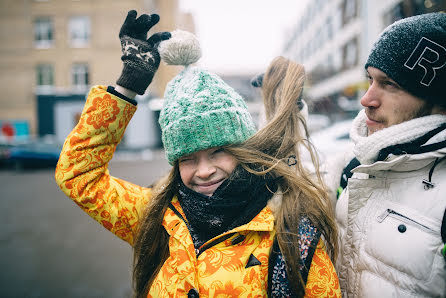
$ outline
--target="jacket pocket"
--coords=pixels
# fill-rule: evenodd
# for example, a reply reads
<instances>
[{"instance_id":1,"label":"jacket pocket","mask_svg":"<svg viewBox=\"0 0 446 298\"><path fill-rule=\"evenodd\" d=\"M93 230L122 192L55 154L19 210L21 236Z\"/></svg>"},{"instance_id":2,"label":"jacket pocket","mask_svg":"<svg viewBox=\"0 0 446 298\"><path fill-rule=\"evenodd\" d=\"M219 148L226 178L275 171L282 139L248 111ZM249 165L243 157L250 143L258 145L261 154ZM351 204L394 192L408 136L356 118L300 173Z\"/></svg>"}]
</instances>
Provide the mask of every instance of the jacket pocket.
<instances>
[{"instance_id":1,"label":"jacket pocket","mask_svg":"<svg viewBox=\"0 0 446 298\"><path fill-rule=\"evenodd\" d=\"M418 220L413 219L394 210L389 208L386 209L386 210L377 217L378 222L382 223L388 216L392 217L402 222L405 222L398 226L398 230L400 233L404 233L407 229L406 225L404 223L414 226L423 230L430 233L436 233L435 229L427 225L422 223Z\"/></svg>"},{"instance_id":2,"label":"jacket pocket","mask_svg":"<svg viewBox=\"0 0 446 298\"><path fill-rule=\"evenodd\" d=\"M366 234L365 249L368 254L390 267L395 269L400 272L407 274L419 280L428 280L432 273L432 267L434 262L438 262L439 252L439 248L441 245L440 230L440 226L434 224L421 215L413 211L405 210L398 208L382 208L377 210L374 218L372 217L369 225L370 229Z\"/></svg>"}]
</instances>

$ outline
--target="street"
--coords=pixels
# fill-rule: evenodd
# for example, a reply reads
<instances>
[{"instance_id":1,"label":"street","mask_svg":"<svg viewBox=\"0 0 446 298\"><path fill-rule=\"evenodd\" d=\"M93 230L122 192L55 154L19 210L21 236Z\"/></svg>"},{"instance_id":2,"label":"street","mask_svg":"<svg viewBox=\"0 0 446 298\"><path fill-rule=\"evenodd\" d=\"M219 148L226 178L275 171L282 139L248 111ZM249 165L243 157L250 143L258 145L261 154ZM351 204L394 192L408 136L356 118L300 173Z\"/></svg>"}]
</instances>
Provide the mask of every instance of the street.
<instances>
[{"instance_id":1,"label":"street","mask_svg":"<svg viewBox=\"0 0 446 298\"><path fill-rule=\"evenodd\" d=\"M132 250L129 245L109 232L77 207L58 187L54 179L54 169L45 169L19 172L2 169L0 173L1 198L0 203L1 220L0 241L1 268L0 279L0 297L131 297ZM112 161L109 168L112 175L140 185L149 185L168 171L170 167L161 152L157 152L151 161L128 157Z\"/></svg>"}]
</instances>

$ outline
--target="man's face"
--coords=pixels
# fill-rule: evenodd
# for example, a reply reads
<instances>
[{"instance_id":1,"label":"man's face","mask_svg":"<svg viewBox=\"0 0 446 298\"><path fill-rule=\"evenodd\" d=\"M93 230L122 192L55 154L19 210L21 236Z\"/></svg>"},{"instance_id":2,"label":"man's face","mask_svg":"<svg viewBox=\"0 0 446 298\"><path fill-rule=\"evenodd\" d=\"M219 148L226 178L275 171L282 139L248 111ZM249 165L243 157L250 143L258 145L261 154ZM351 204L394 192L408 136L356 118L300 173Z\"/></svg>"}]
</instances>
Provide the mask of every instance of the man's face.
<instances>
[{"instance_id":1,"label":"man's face","mask_svg":"<svg viewBox=\"0 0 446 298\"><path fill-rule=\"evenodd\" d=\"M364 106L367 117L366 123L369 131L369 135L381 129L419 117L432 114L432 106L428 104L423 100L412 95L403 89L394 81L390 78L382 71L373 67L368 67L367 72L369 87L367 92L362 98L360 102Z\"/></svg>"}]
</instances>

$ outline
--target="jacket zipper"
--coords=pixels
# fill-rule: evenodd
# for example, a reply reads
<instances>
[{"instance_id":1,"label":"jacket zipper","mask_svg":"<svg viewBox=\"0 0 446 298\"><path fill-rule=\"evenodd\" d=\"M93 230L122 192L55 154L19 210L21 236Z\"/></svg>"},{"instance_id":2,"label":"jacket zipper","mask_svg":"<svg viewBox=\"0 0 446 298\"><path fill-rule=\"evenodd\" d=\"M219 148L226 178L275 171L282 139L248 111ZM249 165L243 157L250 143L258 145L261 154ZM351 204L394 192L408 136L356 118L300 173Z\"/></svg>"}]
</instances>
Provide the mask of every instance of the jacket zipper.
<instances>
[{"instance_id":1,"label":"jacket zipper","mask_svg":"<svg viewBox=\"0 0 446 298\"><path fill-rule=\"evenodd\" d=\"M228 239L237 233L229 233L214 240L206 244L205 244L198 249L195 249L196 254L197 258L201 254L206 250Z\"/></svg>"},{"instance_id":2,"label":"jacket zipper","mask_svg":"<svg viewBox=\"0 0 446 298\"><path fill-rule=\"evenodd\" d=\"M378 222L382 223L387 216L392 215L399 217L400 217L405 220L417 225L429 231L434 232L436 232L434 230L429 227L418 222L404 215L393 210L388 208L381 214L377 217Z\"/></svg>"},{"instance_id":3,"label":"jacket zipper","mask_svg":"<svg viewBox=\"0 0 446 298\"><path fill-rule=\"evenodd\" d=\"M206 244L199 248L195 248L196 257L198 258L198 256L206 250L213 246L214 246L224 241L234 235L236 233L230 233L228 234L218 238L207 244ZM179 211L174 207L172 203L169 203L169 208L185 223L189 230L190 232L190 228L188 223L183 217Z\"/></svg>"}]
</instances>

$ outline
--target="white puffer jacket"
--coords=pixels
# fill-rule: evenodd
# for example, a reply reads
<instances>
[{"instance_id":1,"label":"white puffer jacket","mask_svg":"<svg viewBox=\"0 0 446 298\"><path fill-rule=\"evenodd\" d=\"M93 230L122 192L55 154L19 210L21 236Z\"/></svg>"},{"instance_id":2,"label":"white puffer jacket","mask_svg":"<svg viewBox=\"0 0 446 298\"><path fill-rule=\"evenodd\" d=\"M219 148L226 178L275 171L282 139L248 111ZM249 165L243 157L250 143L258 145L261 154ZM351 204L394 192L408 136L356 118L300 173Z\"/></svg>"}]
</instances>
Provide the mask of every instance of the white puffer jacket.
<instances>
[{"instance_id":1,"label":"white puffer jacket","mask_svg":"<svg viewBox=\"0 0 446 298\"><path fill-rule=\"evenodd\" d=\"M446 297L446 261L440 252L444 245L441 236L441 226L446 207L446 158L434 166L446 154L446 129L431 137L425 145L439 143L444 146L435 146L433 151L418 154L388 155L384 161L376 161L380 150L396 144L403 144L425 135L446 122L446 116L434 115L416 119L392 126L366 137L365 115L363 110L354 121L351 133L351 137L355 145L352 151L362 164L355 168L346 189L339 198L336 207L336 217L339 225L340 252L336 267L344 297ZM432 182L435 187L427 188L424 180Z\"/></svg>"}]
</instances>

